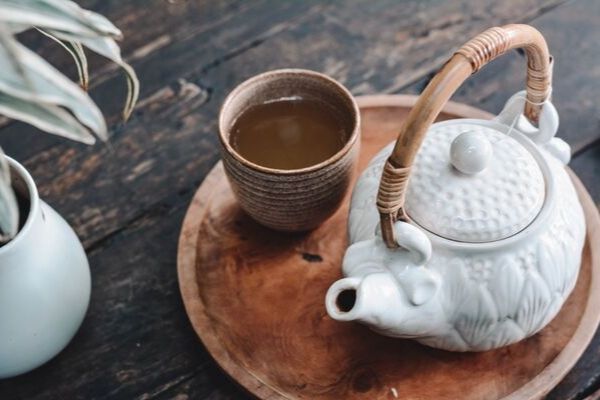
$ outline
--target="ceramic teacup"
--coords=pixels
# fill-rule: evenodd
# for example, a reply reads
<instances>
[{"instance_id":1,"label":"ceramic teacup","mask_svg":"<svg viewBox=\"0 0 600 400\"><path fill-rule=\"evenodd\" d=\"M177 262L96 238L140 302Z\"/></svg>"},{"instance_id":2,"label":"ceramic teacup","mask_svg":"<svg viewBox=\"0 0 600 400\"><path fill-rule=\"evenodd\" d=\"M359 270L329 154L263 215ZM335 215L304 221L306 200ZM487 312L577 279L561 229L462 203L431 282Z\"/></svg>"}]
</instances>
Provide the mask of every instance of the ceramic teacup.
<instances>
[{"instance_id":1,"label":"ceramic teacup","mask_svg":"<svg viewBox=\"0 0 600 400\"><path fill-rule=\"evenodd\" d=\"M360 141L360 116L357 104L348 90L334 79L320 73L298 69L282 69L268 72L255 76L242 83L231 92L222 106L219 119L219 134L224 167L233 191L242 209L260 224L276 230L294 232L310 230L318 226L338 209L351 183L358 157ZM244 158L230 145L230 132L237 118L250 107L279 99L294 97L317 99L335 109L342 119L343 124L347 129L347 141L339 151L325 161L304 168L287 170L270 168L256 164Z\"/></svg>"}]
</instances>

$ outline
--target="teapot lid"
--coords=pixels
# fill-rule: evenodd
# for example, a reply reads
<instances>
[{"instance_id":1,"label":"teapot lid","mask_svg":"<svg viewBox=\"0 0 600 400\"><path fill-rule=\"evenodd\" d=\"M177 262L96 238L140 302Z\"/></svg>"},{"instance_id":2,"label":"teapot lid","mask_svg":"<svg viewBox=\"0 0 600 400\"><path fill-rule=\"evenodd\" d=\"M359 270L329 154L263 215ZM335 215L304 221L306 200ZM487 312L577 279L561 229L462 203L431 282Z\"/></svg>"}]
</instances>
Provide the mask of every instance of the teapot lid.
<instances>
[{"instance_id":1,"label":"teapot lid","mask_svg":"<svg viewBox=\"0 0 600 400\"><path fill-rule=\"evenodd\" d=\"M512 236L527 227L535 218L542 207L545 196L544 177L533 155L516 140L508 135L482 123L450 121L431 126L416 157L406 195L406 212L415 223L437 235L452 240L464 242L484 242L500 240Z\"/></svg>"}]
</instances>

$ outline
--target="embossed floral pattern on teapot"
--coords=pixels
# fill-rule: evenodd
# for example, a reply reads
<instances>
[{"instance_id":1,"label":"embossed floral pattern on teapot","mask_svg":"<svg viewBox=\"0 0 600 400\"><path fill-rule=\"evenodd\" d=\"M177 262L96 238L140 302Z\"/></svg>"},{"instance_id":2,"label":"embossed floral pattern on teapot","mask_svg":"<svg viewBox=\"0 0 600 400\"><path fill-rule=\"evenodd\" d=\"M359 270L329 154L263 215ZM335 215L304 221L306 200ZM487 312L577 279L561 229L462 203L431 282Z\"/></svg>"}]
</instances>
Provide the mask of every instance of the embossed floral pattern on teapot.
<instances>
[{"instance_id":1,"label":"embossed floral pattern on teapot","mask_svg":"<svg viewBox=\"0 0 600 400\"><path fill-rule=\"evenodd\" d=\"M558 114L549 99L550 91L551 60L544 39L538 31L526 25L509 25L490 29L464 45L448 62L427 87L409 116L396 142L381 150L360 177L353 192L349 218L349 246L343 260L343 278L332 285L327 293L326 306L330 317L342 321L360 321L383 335L414 339L433 347L457 351L482 351L514 343L538 332L557 314L576 282L585 235L585 221L577 195L564 167L570 159L570 147L555 135L558 128ZM514 95L494 120L457 119L432 124L446 101L467 77L493 58L517 46L524 49L528 58L527 90Z\"/></svg>"}]
</instances>

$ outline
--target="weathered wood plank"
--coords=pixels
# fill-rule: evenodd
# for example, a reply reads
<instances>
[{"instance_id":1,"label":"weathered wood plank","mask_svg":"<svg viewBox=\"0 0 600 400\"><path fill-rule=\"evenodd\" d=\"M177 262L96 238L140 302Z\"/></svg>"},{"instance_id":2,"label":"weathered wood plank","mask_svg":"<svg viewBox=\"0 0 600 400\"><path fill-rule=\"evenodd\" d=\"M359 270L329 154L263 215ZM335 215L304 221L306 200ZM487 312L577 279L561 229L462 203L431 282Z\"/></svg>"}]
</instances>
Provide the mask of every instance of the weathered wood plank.
<instances>
[{"instance_id":1,"label":"weathered wood plank","mask_svg":"<svg viewBox=\"0 0 600 400\"><path fill-rule=\"evenodd\" d=\"M143 153L157 148L160 137L175 139L182 122L182 111L190 112L198 108L208 99L210 92L196 84L180 80L170 74L169 68L159 70L156 65L161 63L161 56L145 66L148 70L137 68L142 81L142 99L128 130L138 125L138 135L129 135L122 144L116 137L109 148L99 145L91 149L77 144L61 142L46 135L41 141L55 144L46 151L40 151L44 147L30 145L40 137L32 133L37 129L21 124L14 124L2 130L2 145L7 153L22 161L29 159L26 163L40 168L32 168L32 172L39 184L41 193L51 201L52 195L44 189L44 175L57 176L56 172L63 173L62 183L51 185L51 191L62 191L66 186L79 185L81 190L105 204L122 201L135 195L122 189L132 181L147 172L158 160L147 160ZM197 20L202 25L205 21L208 25L191 33L186 31L175 37L186 42L176 50L183 55L197 41L196 47L206 50L207 63L227 58L230 51L241 43L252 43L258 37L266 37L286 28L286 20L300 17L312 4L296 2L263 2L256 6L244 8L241 12L219 17L212 15L213 21ZM112 115L118 115L124 90L123 82L117 77L103 82L98 89L92 93L103 109L112 108ZM92 219L91 226L106 219L112 212L97 207L91 202L77 212L78 218ZM187 158L177 157L177 151L171 151L177 163L204 153L214 161L214 143L207 147L207 142L200 140L201 147L187 154ZM126 221L148 207L136 208L133 200ZM170 114L162 114L164 118L155 118L155 108L168 107ZM52 160L60 171L49 171L43 160ZM112 175L104 169L110 159L115 168ZM190 135L196 133L198 127L190 126L186 133ZM122 129L118 123L112 131L118 135ZM171 52L168 57L173 64L178 58ZM66 169L74 168L73 172L77 177L68 176ZM95 185L89 178L100 173L100 182L94 177ZM203 115L198 122L206 126L202 119L215 117ZM74 155L78 159L75 164L68 164ZM82 199L82 193L70 192L77 198ZM163 165L163 179L169 176ZM120 153L121 160L115 160L116 152ZM165 189L170 187L169 183L159 185ZM86 239L85 229L78 232ZM160 89L148 94L152 87ZM159 151L166 157L169 151ZM120 176L119 169L127 174ZM62 205L54 203L60 210ZM192 39L182 40L189 35ZM141 118L145 111L150 113ZM119 117L112 117L113 123ZM172 188L162 192L167 194ZM173 44L180 46L178 40ZM190 62L189 58L181 63ZM184 141L194 140L188 137ZM66 200L63 195L57 196ZM107 185L109 181L115 185Z\"/></svg>"},{"instance_id":2,"label":"weathered wood plank","mask_svg":"<svg viewBox=\"0 0 600 400\"><path fill-rule=\"evenodd\" d=\"M114 19L115 24L121 28L126 38L121 44L124 58L135 66L141 81L141 98L155 94L158 89L176 83L178 75L173 75L172 66L180 62L182 68L200 67L197 62L210 63L225 57L238 44L255 40L257 35L265 34L272 24L281 23L284 30L286 20L300 16L309 9L312 3L285 3L262 0L250 3L230 0L210 2L182 2L170 3L163 0L155 0L147 2L131 2L121 6L120 2L110 2L103 4L106 9L106 15ZM107 117L113 131L119 130L120 114L126 88L122 73L116 65L88 51L90 59L90 93ZM24 160L52 146L61 144L62 140L46 135L33 134L38 130L23 124L3 129L1 144L7 152L19 159ZM58 68L75 79L76 73L72 60L59 46L36 32L26 32L24 40ZM176 54L185 55L189 47L195 49L204 61L183 59ZM143 59L145 68L138 66ZM157 64L166 67L161 69L156 68ZM170 66L166 65L165 60L169 60Z\"/></svg>"},{"instance_id":3,"label":"weathered wood plank","mask_svg":"<svg viewBox=\"0 0 600 400\"><path fill-rule=\"evenodd\" d=\"M162 0L124 2L120 1L103 1L93 0L80 2L82 6L102 13L112 20L123 32L125 39L120 43L124 57L133 63L166 46L175 41L224 24L226 31L227 22L235 16L261 4L255 3L250 6L239 0L224 0L205 2L179 2L175 4ZM38 130L24 124L18 124L14 127L2 130L0 144L8 153L21 160L28 158L50 147L61 144L63 140L50 135L41 135ZM89 58L92 96L97 99L94 88L111 77L116 81L112 85L113 94L109 96L106 103L114 105L109 111L101 103L101 108L110 117L108 121L113 124L119 121L118 112L124 98L125 82L118 76L120 73L117 66L87 50ZM76 69L72 60L59 45L35 31L29 31L19 36L22 41L66 74L76 80ZM10 121L0 116L0 128ZM142 89L147 87L143 79ZM170 83L166 81L162 85Z\"/></svg>"},{"instance_id":4,"label":"weathered wood plank","mask_svg":"<svg viewBox=\"0 0 600 400\"><path fill-rule=\"evenodd\" d=\"M523 0L509 6L488 0L484 2L423 3L419 2L379 2L371 7L357 1L353 7L327 6L270 6L235 16L224 26L220 25L172 44L134 63L142 79L144 101L123 135L118 128L110 150L102 147L88 148L70 144L60 144L25 160L40 185L41 193L70 220L88 245L116 230L158 203L172 192L190 193L216 159L216 115L225 94L246 77L268 69L285 66L305 67L324 71L343 81L357 93L364 91L394 90L436 67L449 55L454 47L493 23L521 20L527 15L534 16L557 2ZM115 101L117 82L110 78L93 91L100 103L116 112L120 103ZM467 6L474 17L461 17ZM52 171L46 168L49 159L56 165ZM186 91L179 90L182 73Z\"/></svg>"},{"instance_id":5,"label":"weathered wood plank","mask_svg":"<svg viewBox=\"0 0 600 400\"><path fill-rule=\"evenodd\" d=\"M585 398L584 400L596 400L600 399L600 390L598 391L597 391Z\"/></svg>"}]
</instances>

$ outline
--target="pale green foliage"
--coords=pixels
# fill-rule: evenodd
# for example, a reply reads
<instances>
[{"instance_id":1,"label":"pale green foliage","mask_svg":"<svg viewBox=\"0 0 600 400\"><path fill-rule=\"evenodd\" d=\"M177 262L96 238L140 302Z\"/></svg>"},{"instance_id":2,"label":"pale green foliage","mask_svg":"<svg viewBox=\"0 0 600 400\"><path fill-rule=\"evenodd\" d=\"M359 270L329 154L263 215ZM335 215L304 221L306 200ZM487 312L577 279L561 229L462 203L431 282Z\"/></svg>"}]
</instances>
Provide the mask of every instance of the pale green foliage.
<instances>
[{"instance_id":1,"label":"pale green foliage","mask_svg":"<svg viewBox=\"0 0 600 400\"><path fill-rule=\"evenodd\" d=\"M115 41L121 37L121 32L105 17L81 8L74 2L67 0L0 0L0 114L29 123L44 131L88 144L94 143L96 138L108 140L106 124L101 112L86 92L89 83L88 66L83 46L111 60L123 68L126 77L128 92L123 110L123 116L125 120L130 116L139 95L139 82L133 69L122 60L119 47ZM14 35L30 28L35 28L61 45L74 58L79 77L79 85L75 84L42 58L18 42ZM4 154L0 151L0 243L14 237L18 228L18 209L10 181L10 174Z\"/></svg>"},{"instance_id":2,"label":"pale green foliage","mask_svg":"<svg viewBox=\"0 0 600 400\"><path fill-rule=\"evenodd\" d=\"M8 162L0 148L0 243L9 240L16 235L18 227L18 208L15 195L10 184L10 172Z\"/></svg>"},{"instance_id":3,"label":"pale green foliage","mask_svg":"<svg viewBox=\"0 0 600 400\"><path fill-rule=\"evenodd\" d=\"M76 65L79 78L79 83L83 90L87 91L89 86L89 82L88 65L86 56L82 45L78 42L68 41L62 40L53 35L48 33L41 29L36 28L38 31L53 40L65 49L73 58Z\"/></svg>"}]
</instances>

